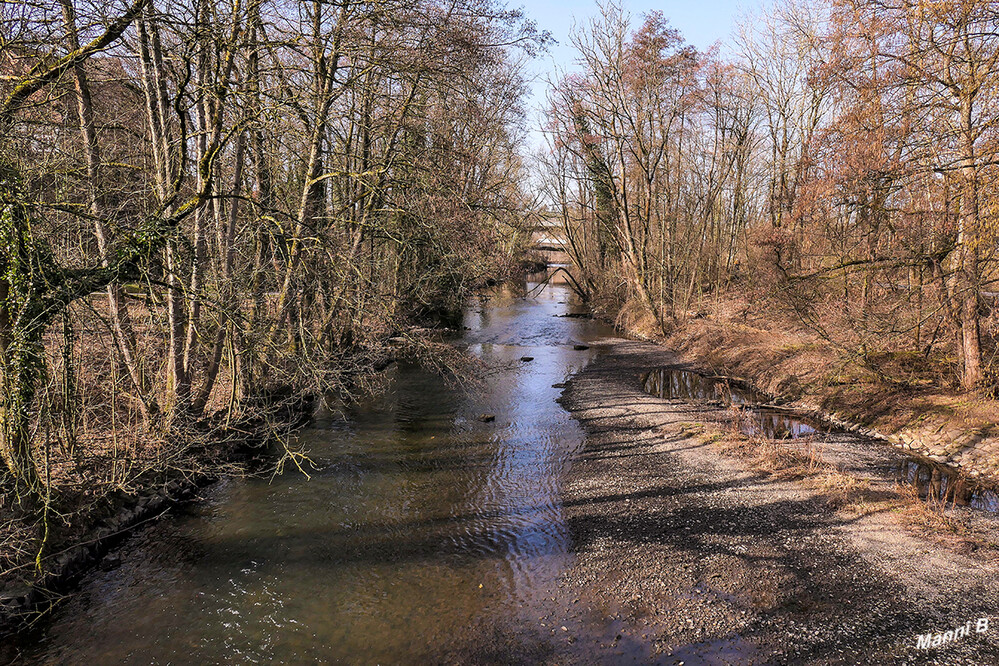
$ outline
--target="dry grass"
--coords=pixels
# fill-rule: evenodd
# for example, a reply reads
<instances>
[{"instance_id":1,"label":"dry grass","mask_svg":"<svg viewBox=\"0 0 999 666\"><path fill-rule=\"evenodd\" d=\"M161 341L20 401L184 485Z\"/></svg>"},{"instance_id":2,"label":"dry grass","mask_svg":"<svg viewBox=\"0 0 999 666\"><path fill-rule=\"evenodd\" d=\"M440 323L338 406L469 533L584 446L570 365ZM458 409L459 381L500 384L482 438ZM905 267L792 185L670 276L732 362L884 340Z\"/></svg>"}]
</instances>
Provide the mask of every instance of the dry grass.
<instances>
[{"instance_id":1,"label":"dry grass","mask_svg":"<svg viewBox=\"0 0 999 666\"><path fill-rule=\"evenodd\" d=\"M703 442L711 444L724 455L735 457L749 464L751 468L775 479L796 481L814 492L834 510L854 518L890 512L898 517L903 526L921 537L966 555L974 552L980 558L999 559L999 546L987 531L978 532L969 525L969 519L953 511L953 505L938 499L921 497L916 486L900 484L888 489L875 489L869 479L842 471L824 459L822 448L815 441L804 439L789 441L746 436L741 433L704 433L691 429L690 434L698 435Z\"/></svg>"},{"instance_id":2,"label":"dry grass","mask_svg":"<svg viewBox=\"0 0 999 666\"><path fill-rule=\"evenodd\" d=\"M794 479L809 476L826 467L820 451L810 440L795 440L796 444L789 444L781 440L770 439L763 437L751 437L738 433L718 437L709 438L723 454L737 457L748 463L753 469L781 479Z\"/></svg>"},{"instance_id":3,"label":"dry grass","mask_svg":"<svg viewBox=\"0 0 999 666\"><path fill-rule=\"evenodd\" d=\"M702 440L713 443L722 454L736 457L748 463L752 469L766 474L775 479L796 481L815 492L833 509L855 518L890 511L900 516L903 525L921 536L963 553L978 551L999 558L999 544L993 542L987 534L976 534L968 527L968 520L949 510L947 501L920 497L917 487L900 484L889 490L873 488L870 479L844 472L824 459L821 447L811 440L799 439L792 442L735 434L702 435Z\"/></svg>"},{"instance_id":4,"label":"dry grass","mask_svg":"<svg viewBox=\"0 0 999 666\"><path fill-rule=\"evenodd\" d=\"M728 435L718 440L721 449L724 453L738 457L748 462L754 469L782 478L799 478L811 475L828 466L823 457L821 449L812 438L800 438L793 440L783 440L773 439L762 436L747 436L741 431L744 421L753 417L737 407L733 407L729 409L730 427Z\"/></svg>"},{"instance_id":5,"label":"dry grass","mask_svg":"<svg viewBox=\"0 0 999 666\"><path fill-rule=\"evenodd\" d=\"M947 535L953 537L964 537L968 532L967 521L959 519L947 510L947 502L931 496L921 497L916 486L908 484L899 484L898 490L900 514L906 523L921 530L939 535Z\"/></svg>"},{"instance_id":6,"label":"dry grass","mask_svg":"<svg viewBox=\"0 0 999 666\"><path fill-rule=\"evenodd\" d=\"M784 400L837 413L854 422L870 425L887 434L904 430L934 432L954 430L968 430L999 423L999 401L954 391L953 365L942 349L929 357L910 351L872 350L863 356L846 339L835 341L824 339L774 302L733 292L701 302L690 318L679 322L667 337L657 328L653 318L639 314L633 304L622 305L618 322L630 333L665 344L683 358L718 374L749 379L759 390ZM823 322L827 330L838 330L835 321Z\"/></svg>"},{"instance_id":7,"label":"dry grass","mask_svg":"<svg viewBox=\"0 0 999 666\"><path fill-rule=\"evenodd\" d=\"M891 507L895 497L887 497L871 488L870 480L832 469L817 473L805 480L806 485L818 491L830 506L855 516L862 516L883 511Z\"/></svg>"},{"instance_id":8,"label":"dry grass","mask_svg":"<svg viewBox=\"0 0 999 666\"><path fill-rule=\"evenodd\" d=\"M974 554L977 559L992 561L999 561L999 546L989 529L976 529L969 515L955 512L953 504L930 496L922 498L914 485L900 484L897 489L898 496L894 508L902 523L921 537L964 555Z\"/></svg>"},{"instance_id":9,"label":"dry grass","mask_svg":"<svg viewBox=\"0 0 999 666\"><path fill-rule=\"evenodd\" d=\"M844 472L825 460L821 446L809 439L788 441L746 436L737 432L711 436L703 435L701 439L712 442L720 452L748 462L751 468L780 480L793 480L814 491L833 509L853 517L860 517L889 511L899 516L901 523L912 532L963 554L977 553L980 557L999 559L999 546L988 531L977 531L972 528L968 517L955 511L952 503L931 496L921 497L917 486L901 483L889 489L874 489L870 479Z\"/></svg>"}]
</instances>

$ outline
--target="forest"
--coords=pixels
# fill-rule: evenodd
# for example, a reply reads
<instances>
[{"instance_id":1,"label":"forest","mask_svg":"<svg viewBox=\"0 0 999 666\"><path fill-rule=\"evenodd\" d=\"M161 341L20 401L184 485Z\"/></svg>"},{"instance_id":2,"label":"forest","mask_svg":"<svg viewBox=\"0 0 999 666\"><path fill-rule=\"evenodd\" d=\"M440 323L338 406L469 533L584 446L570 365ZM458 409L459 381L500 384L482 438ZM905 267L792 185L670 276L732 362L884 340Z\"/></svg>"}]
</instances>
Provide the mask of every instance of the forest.
<instances>
[{"instance_id":1,"label":"forest","mask_svg":"<svg viewBox=\"0 0 999 666\"><path fill-rule=\"evenodd\" d=\"M824 345L888 383L903 381L914 366L932 367L932 381L938 385L995 391L996 176L999 121L999 6L990 1L787 0L745 20L730 44L701 54L689 46L661 13L647 14L638 26L619 5L606 4L600 17L574 35L581 68L554 82L547 108L547 148L542 157L545 193L569 234L570 251L581 272L580 289L649 332L670 333L698 315L705 300L739 299L762 318L783 318L809 330Z\"/></svg>"},{"instance_id":2,"label":"forest","mask_svg":"<svg viewBox=\"0 0 999 666\"><path fill-rule=\"evenodd\" d=\"M999 4L991 0L779 0L746 19L730 42L700 52L658 11L635 18L611 1L571 36L577 61L551 80L543 106L542 144L529 145L528 64L547 50L552 38L525 13L494 0L110 0L53 0L0 3L0 524L0 571L44 569L47 555L116 499L173 479L226 474L234 450L251 441L278 443L278 468L308 461L289 436L315 397L346 401L369 392L387 363L401 354L446 372L461 355L424 330L459 326L461 309L476 290L522 273L537 220L555 221L564 232L574 291L588 306L630 333L666 338L727 309L729 331L750 317L805 332L840 363L893 388L918 385L991 399L999 392L997 254L999 201Z\"/></svg>"},{"instance_id":3,"label":"forest","mask_svg":"<svg viewBox=\"0 0 999 666\"><path fill-rule=\"evenodd\" d=\"M247 438L283 440L302 395L346 397L361 391L390 354L386 339L403 334L408 354L441 360L442 355L406 330L448 322L472 288L509 272L523 244L524 161L517 151L524 118L522 63L548 39L520 14L487 0L355 2L311 2L134 0L130 2L4 2L0 11L1 237L0 323L3 562L42 553L49 535L70 527L75 509L93 509L109 493L133 492L170 475L189 477L224 466L227 452ZM286 449L286 461L299 462L298 451Z\"/></svg>"}]
</instances>

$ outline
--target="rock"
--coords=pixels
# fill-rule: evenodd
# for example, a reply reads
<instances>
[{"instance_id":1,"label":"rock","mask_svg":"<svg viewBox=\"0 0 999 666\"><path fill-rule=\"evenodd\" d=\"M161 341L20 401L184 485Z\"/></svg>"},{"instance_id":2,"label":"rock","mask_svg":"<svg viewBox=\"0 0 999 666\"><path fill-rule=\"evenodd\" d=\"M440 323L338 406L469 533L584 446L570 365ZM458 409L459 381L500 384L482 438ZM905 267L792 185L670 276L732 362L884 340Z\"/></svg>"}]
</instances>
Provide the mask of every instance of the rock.
<instances>
[{"instance_id":1,"label":"rock","mask_svg":"<svg viewBox=\"0 0 999 666\"><path fill-rule=\"evenodd\" d=\"M566 383L555 383L557 384L552 384L552 388L556 388L561 389L567 388L568 384Z\"/></svg>"},{"instance_id":2,"label":"rock","mask_svg":"<svg viewBox=\"0 0 999 666\"><path fill-rule=\"evenodd\" d=\"M110 571L121 566L122 562L120 555L116 553L111 553L101 560L100 567L103 571Z\"/></svg>"},{"instance_id":3,"label":"rock","mask_svg":"<svg viewBox=\"0 0 999 666\"><path fill-rule=\"evenodd\" d=\"M16 586L12 589L6 590L0 595L0 606L9 609L16 609L24 606L31 595L31 589L26 586Z\"/></svg>"},{"instance_id":4,"label":"rock","mask_svg":"<svg viewBox=\"0 0 999 666\"><path fill-rule=\"evenodd\" d=\"M496 417L494 414L481 414L478 418L479 421L486 423L495 421Z\"/></svg>"},{"instance_id":5,"label":"rock","mask_svg":"<svg viewBox=\"0 0 999 666\"><path fill-rule=\"evenodd\" d=\"M589 349L589 346L584 344L574 344L573 349L578 351L587 350Z\"/></svg>"},{"instance_id":6,"label":"rock","mask_svg":"<svg viewBox=\"0 0 999 666\"><path fill-rule=\"evenodd\" d=\"M519 359L523 362L529 362L534 360L534 357L528 356L523 356Z\"/></svg>"}]
</instances>

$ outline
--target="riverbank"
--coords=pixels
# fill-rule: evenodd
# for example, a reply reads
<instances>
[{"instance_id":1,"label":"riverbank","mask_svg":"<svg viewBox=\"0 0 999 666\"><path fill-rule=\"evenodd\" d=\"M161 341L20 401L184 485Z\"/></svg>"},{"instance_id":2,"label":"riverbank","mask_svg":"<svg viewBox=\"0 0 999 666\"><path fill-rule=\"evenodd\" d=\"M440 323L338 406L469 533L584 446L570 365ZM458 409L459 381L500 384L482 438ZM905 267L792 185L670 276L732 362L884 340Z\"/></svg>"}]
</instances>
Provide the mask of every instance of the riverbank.
<instances>
[{"instance_id":1,"label":"riverbank","mask_svg":"<svg viewBox=\"0 0 999 666\"><path fill-rule=\"evenodd\" d=\"M51 511L57 515L40 519L57 522L41 553L22 549L19 557L6 557L7 566L0 574L0 636L11 634L32 623L49 610L88 572L98 565L113 568L122 564L113 551L134 532L177 506L195 498L200 490L227 476L247 473L260 466L255 460L272 457L269 447L274 441L285 439L308 422L315 403L315 395L296 396L280 394L247 411L247 418L230 424L214 424L208 419L186 432L173 434L188 441L184 456L150 469L130 482L128 490L96 487L79 492L70 505L65 498ZM18 522L11 518L0 529L0 539L5 543L18 538Z\"/></svg>"},{"instance_id":2,"label":"riverbank","mask_svg":"<svg viewBox=\"0 0 999 666\"><path fill-rule=\"evenodd\" d=\"M738 379L773 397L775 402L822 419L865 436L877 438L903 450L952 467L969 476L986 478L991 484L999 484L999 400L990 398L985 391L967 393L947 384L953 380L952 360L938 352L930 357L914 353L870 354L865 358L846 352L802 325L775 303L753 308L746 297L738 294L701 302L699 311L664 335L648 317L618 317L618 325L631 336L663 344L696 371Z\"/></svg>"},{"instance_id":3,"label":"riverbank","mask_svg":"<svg viewBox=\"0 0 999 666\"><path fill-rule=\"evenodd\" d=\"M859 480L860 491L844 502L841 484L823 485L820 474L768 472L732 451L741 449L724 408L663 400L643 392L640 375L651 368L676 363L677 356L651 343L621 341L610 344L598 360L572 379L561 400L587 432L586 446L568 473L563 492L566 517L577 551L576 565L564 578L565 594L584 600L588 612L608 615L620 628L613 641L592 646L607 661L643 643L662 663L777 663L986 663L999 661L999 627L929 650L917 649L917 637L988 617L998 623L999 571L992 548L927 538L917 530L896 491L892 475L901 453L848 433L825 436L808 456L820 459L814 470ZM979 512L958 509L978 538L999 540L999 520Z\"/></svg>"}]
</instances>

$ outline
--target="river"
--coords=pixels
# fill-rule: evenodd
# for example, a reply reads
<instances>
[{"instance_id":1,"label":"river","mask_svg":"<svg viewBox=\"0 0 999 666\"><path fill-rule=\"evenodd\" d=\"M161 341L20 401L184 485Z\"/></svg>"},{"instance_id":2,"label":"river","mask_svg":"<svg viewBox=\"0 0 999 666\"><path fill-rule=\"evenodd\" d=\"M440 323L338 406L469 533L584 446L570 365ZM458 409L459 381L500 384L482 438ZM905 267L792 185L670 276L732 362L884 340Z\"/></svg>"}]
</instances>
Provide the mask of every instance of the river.
<instances>
[{"instance_id":1,"label":"river","mask_svg":"<svg viewBox=\"0 0 999 666\"><path fill-rule=\"evenodd\" d=\"M469 662L550 656L566 642L542 621L545 601L558 595L560 577L571 567L574 551L560 505L560 478L584 440L582 430L557 403L560 382L595 358L599 347L580 349L613 334L609 327L589 319L557 316L578 311L566 286L529 284L526 298L505 287L472 299L464 315L465 332L454 341L482 361L482 386L457 388L415 365L393 366L386 393L351 407L345 417L322 412L302 435L315 465L308 478L294 469L272 479L229 479L205 491L204 497L144 529L124 545L120 567L92 572L23 642L19 662L64 664L361 663ZM479 420L482 414L496 415L492 423Z\"/></svg>"}]
</instances>

